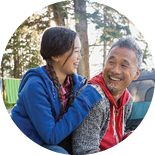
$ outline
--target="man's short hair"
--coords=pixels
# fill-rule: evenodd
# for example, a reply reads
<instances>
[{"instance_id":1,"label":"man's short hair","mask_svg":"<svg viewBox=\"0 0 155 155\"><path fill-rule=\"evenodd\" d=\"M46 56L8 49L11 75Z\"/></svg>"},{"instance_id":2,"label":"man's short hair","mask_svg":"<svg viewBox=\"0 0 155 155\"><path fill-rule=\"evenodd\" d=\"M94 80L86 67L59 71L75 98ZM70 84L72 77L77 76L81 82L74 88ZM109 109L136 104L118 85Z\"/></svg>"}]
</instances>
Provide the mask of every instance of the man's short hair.
<instances>
[{"instance_id":1,"label":"man's short hair","mask_svg":"<svg viewBox=\"0 0 155 155\"><path fill-rule=\"evenodd\" d=\"M110 52L112 48L114 48L116 46L122 47L123 49L123 47L128 48L136 52L137 60L137 69L140 69L141 67L143 56L142 50L141 50L139 46L136 42L132 37L124 37L120 38L117 42L113 43L109 51Z\"/></svg>"}]
</instances>

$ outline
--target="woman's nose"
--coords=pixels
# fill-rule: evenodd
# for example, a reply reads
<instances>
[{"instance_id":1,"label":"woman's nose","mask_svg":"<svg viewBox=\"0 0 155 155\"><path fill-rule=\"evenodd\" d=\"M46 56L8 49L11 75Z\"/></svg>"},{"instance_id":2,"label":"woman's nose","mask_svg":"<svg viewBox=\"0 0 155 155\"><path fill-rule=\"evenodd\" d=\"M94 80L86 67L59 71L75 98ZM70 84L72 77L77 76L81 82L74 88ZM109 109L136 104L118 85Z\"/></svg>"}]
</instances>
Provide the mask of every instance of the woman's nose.
<instances>
[{"instance_id":1,"label":"woman's nose","mask_svg":"<svg viewBox=\"0 0 155 155\"><path fill-rule=\"evenodd\" d=\"M78 53L78 60L81 60L82 58L80 50Z\"/></svg>"}]
</instances>

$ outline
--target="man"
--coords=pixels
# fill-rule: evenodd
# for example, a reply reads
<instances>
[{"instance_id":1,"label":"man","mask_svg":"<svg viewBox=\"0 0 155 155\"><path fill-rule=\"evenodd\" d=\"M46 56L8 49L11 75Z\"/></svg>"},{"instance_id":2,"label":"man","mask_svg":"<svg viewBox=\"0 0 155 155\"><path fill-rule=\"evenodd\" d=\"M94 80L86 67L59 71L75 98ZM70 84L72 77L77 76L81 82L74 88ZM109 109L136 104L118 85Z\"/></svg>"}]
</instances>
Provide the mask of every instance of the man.
<instances>
[{"instance_id":1,"label":"man","mask_svg":"<svg viewBox=\"0 0 155 155\"><path fill-rule=\"evenodd\" d=\"M86 118L80 125L72 134L72 142L73 154L77 155L86 154L96 153L110 148L114 146L120 142L130 134L125 132L125 128L126 122L131 112L133 100L127 89L127 87L132 81L137 79L140 75L141 71L140 67L142 62L142 51L133 39L129 37L120 39L115 43L114 43L109 51L105 66L102 72L87 82L96 88L100 93L102 95L102 99L95 104L91 109L90 112Z\"/></svg>"}]
</instances>

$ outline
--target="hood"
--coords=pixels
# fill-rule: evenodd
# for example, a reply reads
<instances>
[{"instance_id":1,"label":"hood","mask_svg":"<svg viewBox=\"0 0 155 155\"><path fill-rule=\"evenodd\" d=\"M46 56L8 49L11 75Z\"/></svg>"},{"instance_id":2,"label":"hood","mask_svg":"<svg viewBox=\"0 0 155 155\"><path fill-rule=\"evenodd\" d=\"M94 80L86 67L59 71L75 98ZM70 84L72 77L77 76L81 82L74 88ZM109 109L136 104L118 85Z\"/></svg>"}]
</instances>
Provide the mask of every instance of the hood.
<instances>
[{"instance_id":1,"label":"hood","mask_svg":"<svg viewBox=\"0 0 155 155\"><path fill-rule=\"evenodd\" d=\"M109 100L111 104L117 108L118 108L111 94L107 88L102 76L103 72L103 71L88 81L88 85L90 83L98 84L102 89ZM120 99L120 103L123 103L120 108L122 107L129 101L130 97L128 90L126 89L122 95Z\"/></svg>"},{"instance_id":2,"label":"hood","mask_svg":"<svg viewBox=\"0 0 155 155\"><path fill-rule=\"evenodd\" d=\"M38 65L38 67L30 69L25 73L21 81L21 83L19 87L18 93L20 93L28 79L30 78L28 77L35 76L39 76L45 83L49 81L50 83L50 79L48 75L49 74L46 74L44 70L44 65L43 67L39 67Z\"/></svg>"},{"instance_id":3,"label":"hood","mask_svg":"<svg viewBox=\"0 0 155 155\"><path fill-rule=\"evenodd\" d=\"M60 107L58 105L62 106L61 105L60 103L59 105L58 93L57 95L57 90L49 76L49 75L46 70L45 67L46 66L39 67L38 65L38 67L31 69L28 70L24 75L22 79L21 83L19 87L18 93L20 93L29 79L30 77L35 76L40 77L41 79L44 83L47 89L47 93L48 93L50 97L50 102L54 113L55 113L57 120L60 113ZM84 85L86 84L87 80L86 80L83 82L82 76L80 76L74 73L72 76L73 80L74 87L73 92L73 99L74 97L74 96L78 89L79 89Z\"/></svg>"}]
</instances>

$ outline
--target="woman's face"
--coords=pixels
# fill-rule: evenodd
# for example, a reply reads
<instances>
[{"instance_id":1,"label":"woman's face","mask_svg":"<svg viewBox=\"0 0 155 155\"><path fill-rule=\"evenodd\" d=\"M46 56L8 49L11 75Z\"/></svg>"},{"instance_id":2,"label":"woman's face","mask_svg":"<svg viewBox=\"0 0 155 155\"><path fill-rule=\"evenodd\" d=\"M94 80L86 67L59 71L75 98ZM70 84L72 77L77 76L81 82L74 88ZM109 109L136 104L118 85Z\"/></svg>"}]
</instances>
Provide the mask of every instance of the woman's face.
<instances>
[{"instance_id":1,"label":"woman's face","mask_svg":"<svg viewBox=\"0 0 155 155\"><path fill-rule=\"evenodd\" d=\"M76 36L74 43L74 49L71 48L69 51L62 55L57 57L57 58L54 64L54 70L55 70L57 74L65 75L66 77L66 75L75 73L76 70L78 66L80 60L82 59L80 51L81 49L81 44L80 40L78 36ZM72 55L68 58L68 57L72 52ZM72 49L73 50L73 54L72 51ZM66 60L67 58L67 62Z\"/></svg>"}]
</instances>

